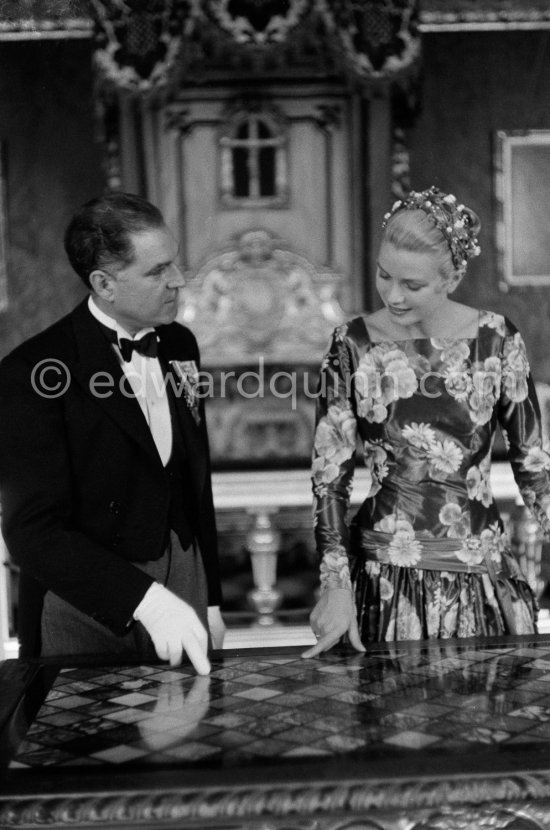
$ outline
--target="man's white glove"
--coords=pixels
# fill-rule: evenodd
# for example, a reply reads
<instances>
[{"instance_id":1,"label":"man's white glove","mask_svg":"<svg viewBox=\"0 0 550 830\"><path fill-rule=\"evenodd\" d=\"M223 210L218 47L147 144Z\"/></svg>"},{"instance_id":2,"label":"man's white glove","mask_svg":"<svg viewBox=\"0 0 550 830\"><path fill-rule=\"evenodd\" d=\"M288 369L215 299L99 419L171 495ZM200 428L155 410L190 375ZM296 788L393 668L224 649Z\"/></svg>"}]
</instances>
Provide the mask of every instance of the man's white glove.
<instances>
[{"instance_id":1,"label":"man's white glove","mask_svg":"<svg viewBox=\"0 0 550 830\"><path fill-rule=\"evenodd\" d=\"M182 660L182 652L185 651L198 674L207 675L210 671L210 664L207 657L208 635L194 609L168 589L155 582L150 587L133 614L134 618L142 623L151 638L157 654L161 660L169 660L171 666L179 665Z\"/></svg>"},{"instance_id":2,"label":"man's white glove","mask_svg":"<svg viewBox=\"0 0 550 830\"><path fill-rule=\"evenodd\" d=\"M208 623L213 649L222 649L225 636L226 627L221 614L219 606L209 606L207 612Z\"/></svg>"}]
</instances>

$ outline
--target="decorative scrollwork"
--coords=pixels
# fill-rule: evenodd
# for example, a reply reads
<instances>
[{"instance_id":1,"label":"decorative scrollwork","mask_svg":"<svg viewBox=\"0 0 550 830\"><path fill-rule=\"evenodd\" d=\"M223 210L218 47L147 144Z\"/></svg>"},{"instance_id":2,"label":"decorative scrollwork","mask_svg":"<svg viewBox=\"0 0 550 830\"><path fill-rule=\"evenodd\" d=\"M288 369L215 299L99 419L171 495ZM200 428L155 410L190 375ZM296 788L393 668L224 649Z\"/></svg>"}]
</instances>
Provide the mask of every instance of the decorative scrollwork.
<instances>
[{"instance_id":1,"label":"decorative scrollwork","mask_svg":"<svg viewBox=\"0 0 550 830\"><path fill-rule=\"evenodd\" d=\"M364 84L392 81L410 70L420 56L420 40L417 27L417 0L165 0L92 0L91 7L94 19L94 61L100 90L113 88L135 95L163 94L174 88L185 73L200 74L210 65L252 65L269 73L269 68L302 59L305 53L326 65L327 70L341 72Z\"/></svg>"},{"instance_id":2,"label":"decorative scrollwork","mask_svg":"<svg viewBox=\"0 0 550 830\"><path fill-rule=\"evenodd\" d=\"M182 322L191 326L200 344L203 366L219 366L220 356L230 365L257 364L259 353L271 364L299 363L314 364L317 355L324 346L333 328L344 320L345 316L337 300L338 273L320 271L311 263L287 248L264 229L250 229L242 234L233 246L227 248L208 260L188 282Z\"/></svg>"},{"instance_id":3,"label":"decorative scrollwork","mask_svg":"<svg viewBox=\"0 0 550 830\"><path fill-rule=\"evenodd\" d=\"M306 13L311 10L312 0L288 0L284 3L279 0L205 0L205 13L236 43L261 47L286 41L292 31L303 19Z\"/></svg>"},{"instance_id":4,"label":"decorative scrollwork","mask_svg":"<svg viewBox=\"0 0 550 830\"><path fill-rule=\"evenodd\" d=\"M171 83L181 54L182 42L192 18L192 3L186 0L115 0L91 0L91 8L94 19L94 63L96 72L103 88L115 88L128 93L145 95L162 90Z\"/></svg>"},{"instance_id":5,"label":"decorative scrollwork","mask_svg":"<svg viewBox=\"0 0 550 830\"><path fill-rule=\"evenodd\" d=\"M417 62L420 56L420 41L417 28L418 20L418 5L416 0L379 0L375 2L364 2L360 0L325 0L318 3L318 11L330 37L328 43L336 55L337 62L354 77L361 81L370 81L384 79L390 80L407 71Z\"/></svg>"},{"instance_id":6,"label":"decorative scrollwork","mask_svg":"<svg viewBox=\"0 0 550 830\"><path fill-rule=\"evenodd\" d=\"M316 119L317 123L321 129L326 130L337 128L341 125L341 108L336 105L321 105L317 107L317 115Z\"/></svg>"},{"instance_id":7,"label":"decorative scrollwork","mask_svg":"<svg viewBox=\"0 0 550 830\"><path fill-rule=\"evenodd\" d=\"M5 829L22 826L95 827L102 825L127 827L144 823L157 826L200 822L210 826L230 822L233 827L249 826L251 830L269 827L280 830L303 826L303 822L315 815L317 830L350 830L359 826L367 830L378 830L376 822L385 830L397 830L405 826L415 830L543 830L550 825L550 785L547 772L491 779L486 777L467 779L380 782L378 787L349 782L295 786L278 784L255 788L228 787L144 791L135 793L23 798L0 797L0 826ZM546 798L533 801L533 790ZM433 804L446 804L445 808L434 809ZM344 820L338 819L344 812L348 817ZM507 800L512 793L517 797Z\"/></svg>"},{"instance_id":8,"label":"decorative scrollwork","mask_svg":"<svg viewBox=\"0 0 550 830\"><path fill-rule=\"evenodd\" d=\"M186 135L193 129L193 120L191 119L189 109L180 107L176 109L172 108L167 108L165 111L164 122L166 130L174 130L178 132L182 135Z\"/></svg>"},{"instance_id":9,"label":"decorative scrollwork","mask_svg":"<svg viewBox=\"0 0 550 830\"><path fill-rule=\"evenodd\" d=\"M410 176L410 163L409 150L407 144L405 132L401 128L397 127L393 131L392 154L392 176L391 191L394 199L404 199L408 194L411 189Z\"/></svg>"},{"instance_id":10,"label":"decorative scrollwork","mask_svg":"<svg viewBox=\"0 0 550 830\"><path fill-rule=\"evenodd\" d=\"M452 810L442 810L432 814L414 825L410 830L546 830L548 815L544 825L521 809L509 810L492 806L479 808L456 808Z\"/></svg>"}]
</instances>

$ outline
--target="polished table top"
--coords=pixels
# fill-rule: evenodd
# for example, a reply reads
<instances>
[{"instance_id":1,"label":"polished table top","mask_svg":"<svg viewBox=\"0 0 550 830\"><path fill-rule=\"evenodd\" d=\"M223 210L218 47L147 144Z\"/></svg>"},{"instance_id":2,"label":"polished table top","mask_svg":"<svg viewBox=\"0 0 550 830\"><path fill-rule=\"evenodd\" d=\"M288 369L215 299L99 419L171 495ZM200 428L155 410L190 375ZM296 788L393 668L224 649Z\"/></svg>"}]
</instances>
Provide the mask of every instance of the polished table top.
<instances>
[{"instance_id":1,"label":"polished table top","mask_svg":"<svg viewBox=\"0 0 550 830\"><path fill-rule=\"evenodd\" d=\"M210 677L197 677L189 666L145 665L67 664L51 661L4 661L0 667L0 827L4 810L14 810L14 803L43 796L85 799L104 799L115 793L170 795L176 792L200 803L199 793L265 792L265 785L282 787L287 795L296 788L338 788L352 798L350 787L361 785L362 795L388 805L407 797L418 803L438 789L448 797L466 800L474 796L482 779L485 801L508 786L528 792L534 783L550 793L550 635L371 646L364 656L341 648L314 660L302 661L299 647L215 652Z\"/></svg>"}]
</instances>

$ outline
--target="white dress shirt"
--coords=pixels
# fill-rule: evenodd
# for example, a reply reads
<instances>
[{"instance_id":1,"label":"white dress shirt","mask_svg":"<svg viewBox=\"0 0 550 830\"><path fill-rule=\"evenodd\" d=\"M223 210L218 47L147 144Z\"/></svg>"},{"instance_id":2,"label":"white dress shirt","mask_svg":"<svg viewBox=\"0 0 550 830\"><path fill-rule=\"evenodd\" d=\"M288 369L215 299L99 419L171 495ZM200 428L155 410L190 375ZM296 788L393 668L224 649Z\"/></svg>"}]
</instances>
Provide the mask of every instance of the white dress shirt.
<instances>
[{"instance_id":1,"label":"white dress shirt","mask_svg":"<svg viewBox=\"0 0 550 830\"><path fill-rule=\"evenodd\" d=\"M167 465L172 449L172 428L169 404L166 389L166 382L158 358L145 356L134 350L130 361L124 361L118 345L113 342L112 346L146 420L163 464ZM90 294L88 302L90 312L101 324L114 331L119 339L139 340L147 333L155 330L150 327L138 331L133 337L114 319L101 310Z\"/></svg>"}]
</instances>

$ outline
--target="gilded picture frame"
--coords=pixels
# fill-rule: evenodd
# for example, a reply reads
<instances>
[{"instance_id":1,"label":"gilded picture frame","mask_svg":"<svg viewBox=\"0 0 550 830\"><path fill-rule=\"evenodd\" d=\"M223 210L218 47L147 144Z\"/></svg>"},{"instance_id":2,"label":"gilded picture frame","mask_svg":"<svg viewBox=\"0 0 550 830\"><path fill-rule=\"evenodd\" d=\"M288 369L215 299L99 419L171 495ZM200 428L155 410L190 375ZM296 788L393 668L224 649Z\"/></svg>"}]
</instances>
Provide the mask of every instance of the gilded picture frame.
<instances>
[{"instance_id":1,"label":"gilded picture frame","mask_svg":"<svg viewBox=\"0 0 550 830\"><path fill-rule=\"evenodd\" d=\"M495 154L495 186L497 215L496 230L500 289L506 291L515 288L550 285L550 179L550 130L526 130L522 131L497 131Z\"/></svg>"}]
</instances>

